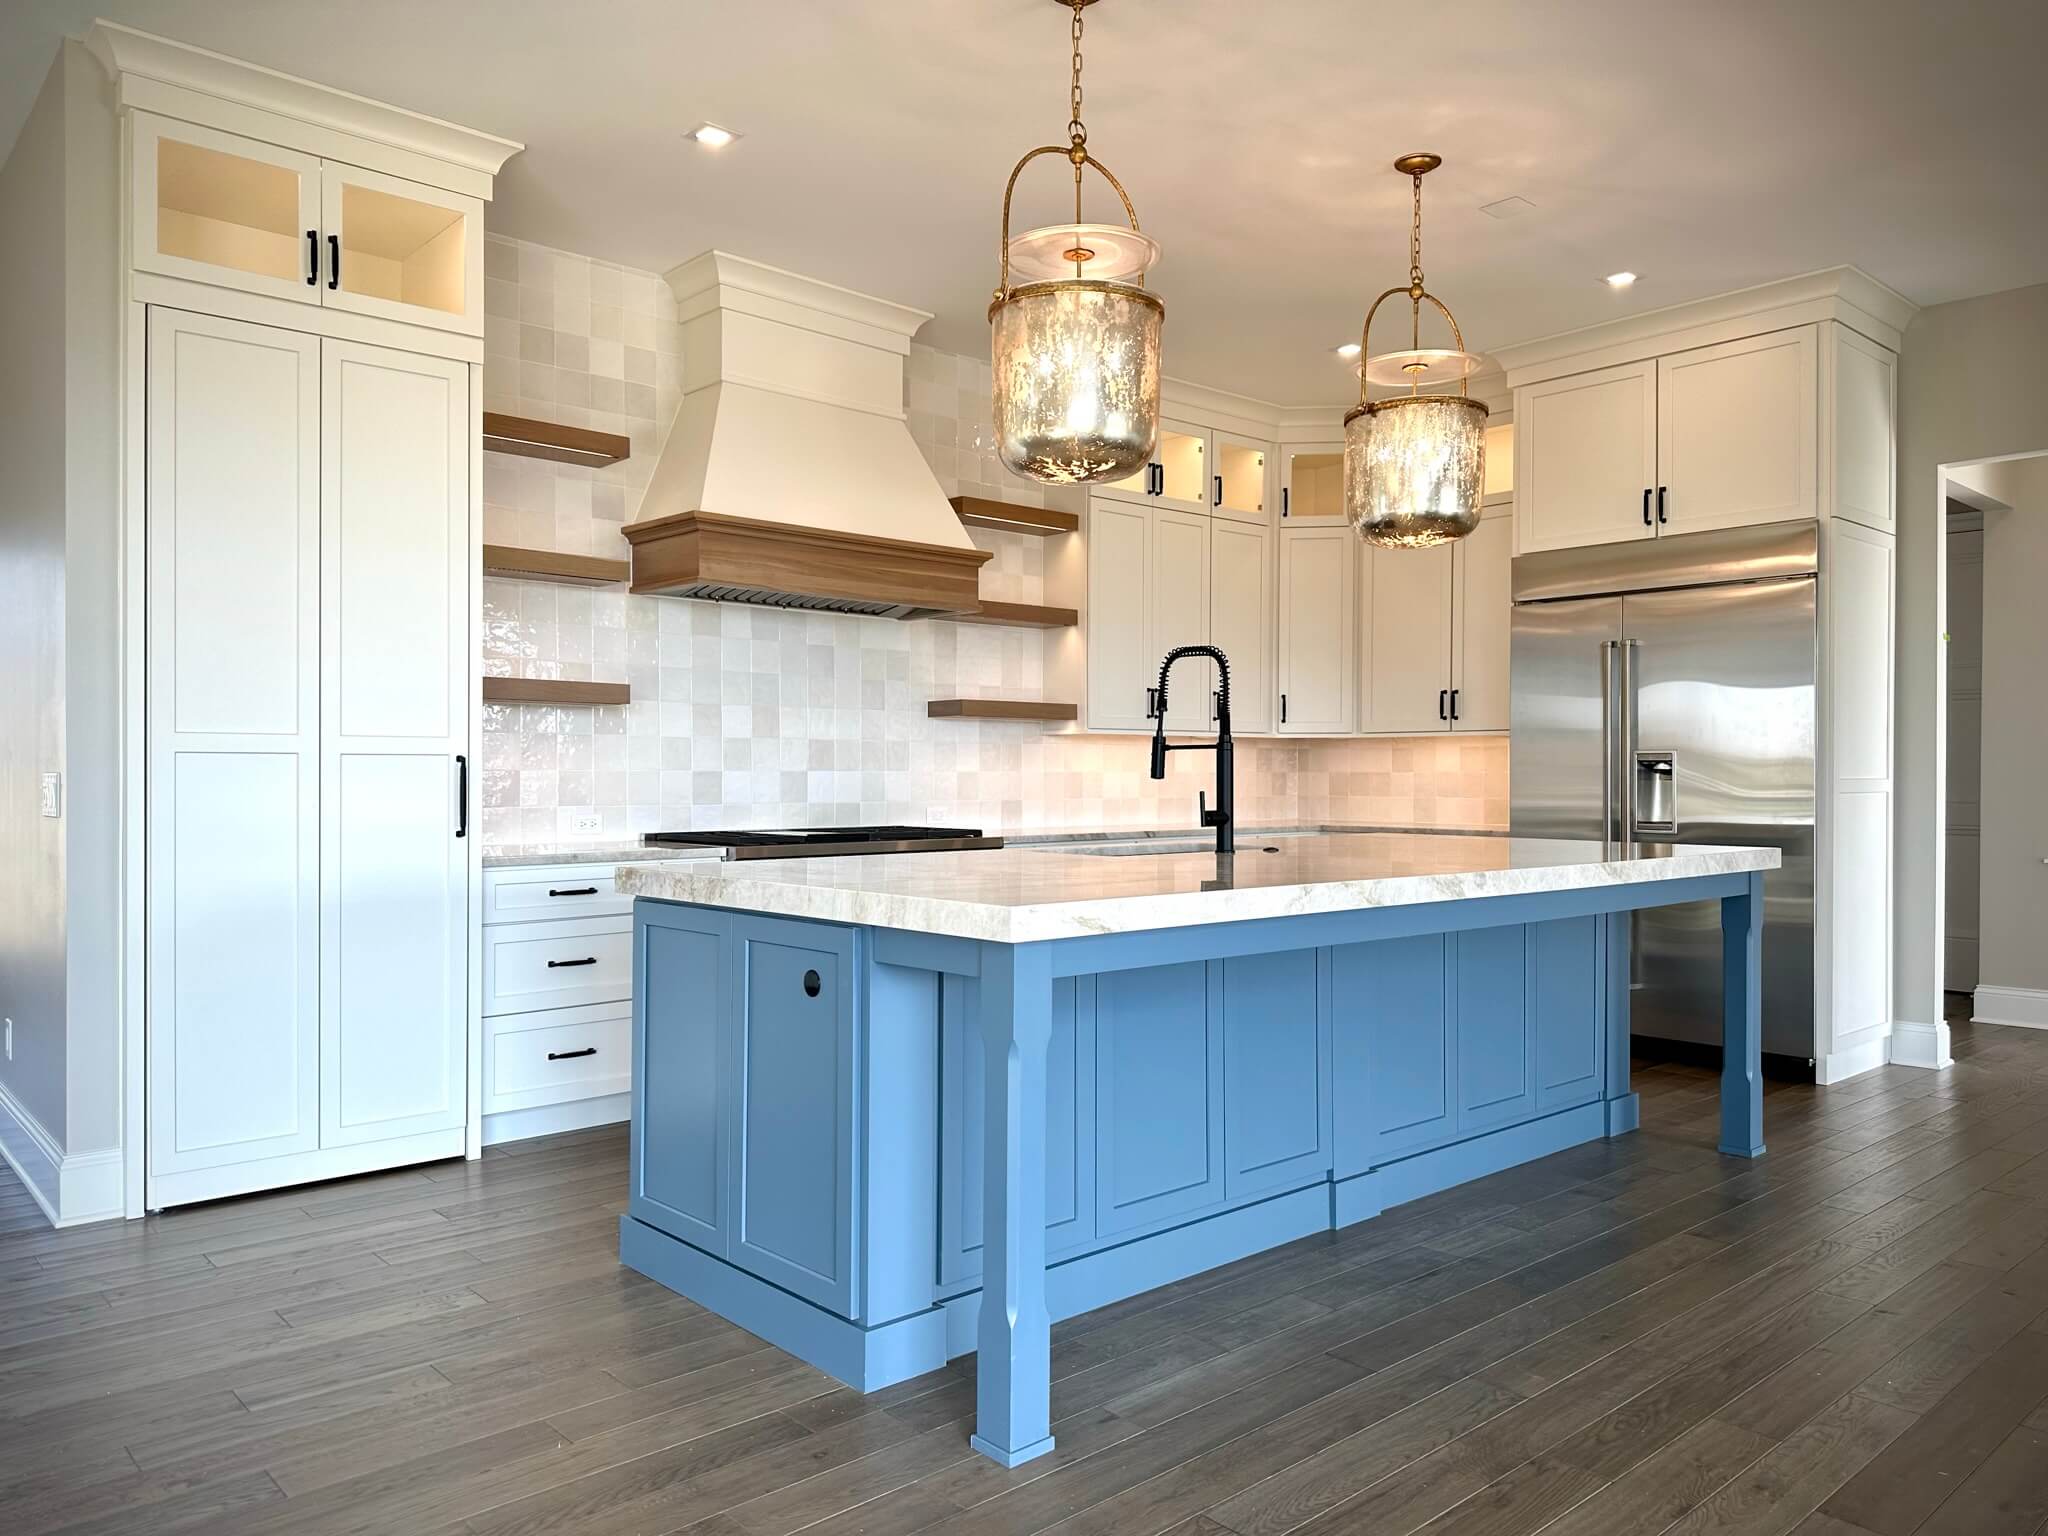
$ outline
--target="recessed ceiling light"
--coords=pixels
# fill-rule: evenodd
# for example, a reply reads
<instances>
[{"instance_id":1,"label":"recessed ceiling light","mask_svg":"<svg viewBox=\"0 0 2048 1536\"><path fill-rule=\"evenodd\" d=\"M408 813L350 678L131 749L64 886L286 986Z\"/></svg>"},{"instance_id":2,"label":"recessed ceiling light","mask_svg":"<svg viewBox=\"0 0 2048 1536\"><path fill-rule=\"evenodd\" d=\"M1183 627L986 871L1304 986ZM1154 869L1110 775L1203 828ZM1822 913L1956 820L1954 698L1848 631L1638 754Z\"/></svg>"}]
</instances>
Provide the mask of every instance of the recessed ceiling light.
<instances>
[{"instance_id":1,"label":"recessed ceiling light","mask_svg":"<svg viewBox=\"0 0 2048 1536\"><path fill-rule=\"evenodd\" d=\"M1337 346L1334 350L1336 355L1343 359L1350 360L1358 357L1362 349L1360 343L1347 343Z\"/></svg>"},{"instance_id":2,"label":"recessed ceiling light","mask_svg":"<svg viewBox=\"0 0 2048 1536\"><path fill-rule=\"evenodd\" d=\"M1637 274L1630 271L1620 271L1606 276L1604 280L1607 285L1616 290L1624 289L1634 284L1637 280Z\"/></svg>"},{"instance_id":3,"label":"recessed ceiling light","mask_svg":"<svg viewBox=\"0 0 2048 1536\"><path fill-rule=\"evenodd\" d=\"M704 122L688 131L685 136L703 147L717 149L728 146L740 136L737 132L709 122Z\"/></svg>"}]
</instances>

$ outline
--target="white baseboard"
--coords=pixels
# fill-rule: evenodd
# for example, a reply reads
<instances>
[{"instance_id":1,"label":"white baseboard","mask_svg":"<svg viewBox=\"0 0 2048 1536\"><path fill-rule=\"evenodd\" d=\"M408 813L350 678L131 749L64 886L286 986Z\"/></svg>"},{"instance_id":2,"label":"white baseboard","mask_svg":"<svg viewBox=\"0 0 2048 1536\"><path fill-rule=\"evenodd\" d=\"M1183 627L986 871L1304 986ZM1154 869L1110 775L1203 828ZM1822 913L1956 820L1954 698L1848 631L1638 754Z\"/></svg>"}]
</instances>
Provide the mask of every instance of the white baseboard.
<instances>
[{"instance_id":1,"label":"white baseboard","mask_svg":"<svg viewBox=\"0 0 2048 1536\"><path fill-rule=\"evenodd\" d=\"M66 1155L40 1121L0 1084L0 1153L54 1226L67 1227L121 1216L123 1208L123 1161L119 1147Z\"/></svg>"},{"instance_id":2,"label":"white baseboard","mask_svg":"<svg viewBox=\"0 0 2048 1536\"><path fill-rule=\"evenodd\" d=\"M1823 1085L1834 1084L1876 1069L1887 1063L1887 1035L1873 1031L1868 1038L1846 1048L1823 1055L1816 1062L1816 1083Z\"/></svg>"},{"instance_id":3,"label":"white baseboard","mask_svg":"<svg viewBox=\"0 0 2048 1536\"><path fill-rule=\"evenodd\" d=\"M485 1115L482 1121L482 1138L485 1146L627 1121L630 1116L631 1093L617 1093L551 1105L511 1110Z\"/></svg>"},{"instance_id":4,"label":"white baseboard","mask_svg":"<svg viewBox=\"0 0 2048 1536\"><path fill-rule=\"evenodd\" d=\"M1950 1051L1951 1033L1948 1024L1901 1020L1895 1022L1890 1040L1890 1059L1892 1064L1927 1069L1941 1069L1954 1065Z\"/></svg>"},{"instance_id":5,"label":"white baseboard","mask_svg":"<svg viewBox=\"0 0 2048 1536\"><path fill-rule=\"evenodd\" d=\"M1973 1022L2043 1029L2048 1029L2048 990L1980 985L1973 993Z\"/></svg>"}]
</instances>

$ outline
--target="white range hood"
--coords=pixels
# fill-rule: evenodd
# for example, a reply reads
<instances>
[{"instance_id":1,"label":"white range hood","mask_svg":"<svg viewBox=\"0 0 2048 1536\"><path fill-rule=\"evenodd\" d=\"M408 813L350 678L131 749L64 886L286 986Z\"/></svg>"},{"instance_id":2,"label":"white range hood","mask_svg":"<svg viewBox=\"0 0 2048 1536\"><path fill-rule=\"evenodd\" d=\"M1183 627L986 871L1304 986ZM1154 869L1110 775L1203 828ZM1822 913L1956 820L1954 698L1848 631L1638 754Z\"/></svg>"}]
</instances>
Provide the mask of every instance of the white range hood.
<instances>
[{"instance_id":1,"label":"white range hood","mask_svg":"<svg viewBox=\"0 0 2048 1536\"><path fill-rule=\"evenodd\" d=\"M903 405L904 358L926 313L713 250L668 273L683 328L683 400L645 496L640 520L623 530L632 547L633 591L905 618L976 611L979 567L989 555L974 546L908 432Z\"/></svg>"}]
</instances>

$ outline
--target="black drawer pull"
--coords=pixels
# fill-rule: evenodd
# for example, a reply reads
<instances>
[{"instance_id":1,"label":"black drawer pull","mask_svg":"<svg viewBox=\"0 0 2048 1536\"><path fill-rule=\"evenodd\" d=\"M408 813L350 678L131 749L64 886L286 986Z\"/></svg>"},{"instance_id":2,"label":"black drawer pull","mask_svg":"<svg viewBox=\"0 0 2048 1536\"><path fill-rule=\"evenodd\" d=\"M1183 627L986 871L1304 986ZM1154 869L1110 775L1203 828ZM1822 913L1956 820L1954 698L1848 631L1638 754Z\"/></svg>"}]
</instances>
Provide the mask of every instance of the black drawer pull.
<instances>
[{"instance_id":1,"label":"black drawer pull","mask_svg":"<svg viewBox=\"0 0 2048 1536\"><path fill-rule=\"evenodd\" d=\"M598 893L598 888L593 886L574 888L549 888L548 893L550 898L563 897L570 897L591 896Z\"/></svg>"},{"instance_id":2,"label":"black drawer pull","mask_svg":"<svg viewBox=\"0 0 2048 1536\"><path fill-rule=\"evenodd\" d=\"M595 1055L597 1051L597 1047L587 1047L576 1050L547 1053L547 1059L551 1061L567 1060Z\"/></svg>"},{"instance_id":3,"label":"black drawer pull","mask_svg":"<svg viewBox=\"0 0 2048 1536\"><path fill-rule=\"evenodd\" d=\"M548 968L562 968L588 966L597 964L595 956L571 960L551 960L547 962Z\"/></svg>"}]
</instances>

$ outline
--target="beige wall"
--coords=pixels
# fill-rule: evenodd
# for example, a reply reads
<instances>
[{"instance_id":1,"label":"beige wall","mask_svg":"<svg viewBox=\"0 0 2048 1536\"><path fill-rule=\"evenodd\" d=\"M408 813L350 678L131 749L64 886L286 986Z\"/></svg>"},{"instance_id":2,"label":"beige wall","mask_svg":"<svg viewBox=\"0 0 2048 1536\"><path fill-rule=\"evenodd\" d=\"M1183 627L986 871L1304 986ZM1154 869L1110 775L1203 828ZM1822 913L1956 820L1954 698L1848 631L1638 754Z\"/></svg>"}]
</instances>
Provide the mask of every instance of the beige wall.
<instances>
[{"instance_id":1,"label":"beige wall","mask_svg":"<svg viewBox=\"0 0 2048 1536\"><path fill-rule=\"evenodd\" d=\"M0 1082L67 1155L120 1145L120 771L122 743L118 385L119 350L118 139L108 82L81 46L68 43L56 59L21 138L0 171L0 597L0 841L0 1009L14 1021L14 1060L0 1059ZM63 774L62 817L39 815L39 777L53 771Z\"/></svg>"},{"instance_id":2,"label":"beige wall","mask_svg":"<svg viewBox=\"0 0 2048 1536\"><path fill-rule=\"evenodd\" d=\"M1982 488L2010 511L1995 508L1984 513L1983 638L1984 690L1980 791L1983 828L1979 898L1979 986L2048 991L2048 776L2048 690L2041 681L2048 658L2048 613L2040 599L2048 578L2048 457L1987 466Z\"/></svg>"},{"instance_id":3,"label":"beige wall","mask_svg":"<svg viewBox=\"0 0 2048 1536\"><path fill-rule=\"evenodd\" d=\"M1939 465L2048 448L2048 284L1921 310L1906 334L1900 367L1900 525L1898 621L1895 1008L1902 1021L1934 1024L1940 1013L1941 889L1937 806L1943 790L1942 640L1945 600L1940 579L1945 520Z\"/></svg>"}]
</instances>

